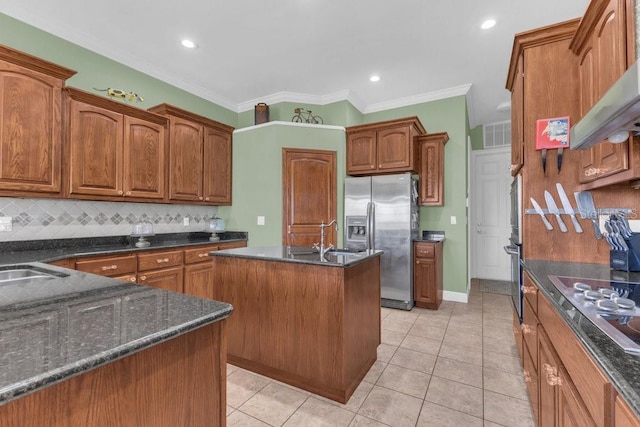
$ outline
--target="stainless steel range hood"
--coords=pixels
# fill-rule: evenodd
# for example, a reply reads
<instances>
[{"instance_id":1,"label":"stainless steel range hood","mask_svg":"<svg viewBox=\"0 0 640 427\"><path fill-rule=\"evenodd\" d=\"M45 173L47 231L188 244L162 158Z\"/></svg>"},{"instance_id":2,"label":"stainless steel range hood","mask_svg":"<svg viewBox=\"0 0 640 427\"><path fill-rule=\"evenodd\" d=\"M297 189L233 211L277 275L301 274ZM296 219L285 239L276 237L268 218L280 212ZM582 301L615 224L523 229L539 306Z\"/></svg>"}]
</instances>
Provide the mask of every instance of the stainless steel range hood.
<instances>
[{"instance_id":1,"label":"stainless steel range hood","mask_svg":"<svg viewBox=\"0 0 640 427\"><path fill-rule=\"evenodd\" d=\"M616 132L624 130L635 131L640 131L640 72L637 61L628 69L580 121L570 128L570 149L586 149L603 140Z\"/></svg>"}]
</instances>

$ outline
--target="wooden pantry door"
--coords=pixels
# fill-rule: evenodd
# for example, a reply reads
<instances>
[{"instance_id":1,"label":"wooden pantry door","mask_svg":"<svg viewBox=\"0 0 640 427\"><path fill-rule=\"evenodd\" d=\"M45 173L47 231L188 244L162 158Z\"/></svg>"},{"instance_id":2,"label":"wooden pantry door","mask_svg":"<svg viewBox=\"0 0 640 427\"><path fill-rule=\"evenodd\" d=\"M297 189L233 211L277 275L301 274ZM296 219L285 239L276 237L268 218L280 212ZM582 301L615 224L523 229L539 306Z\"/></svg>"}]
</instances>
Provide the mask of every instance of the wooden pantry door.
<instances>
[{"instance_id":1,"label":"wooden pantry door","mask_svg":"<svg viewBox=\"0 0 640 427\"><path fill-rule=\"evenodd\" d=\"M337 202L336 183L336 151L283 148L283 164L282 168L283 182L283 245L290 246L311 246L315 243L320 243L320 225L323 221L326 224L336 219ZM337 233L334 226L325 229L325 245L332 244L337 246Z\"/></svg>"}]
</instances>

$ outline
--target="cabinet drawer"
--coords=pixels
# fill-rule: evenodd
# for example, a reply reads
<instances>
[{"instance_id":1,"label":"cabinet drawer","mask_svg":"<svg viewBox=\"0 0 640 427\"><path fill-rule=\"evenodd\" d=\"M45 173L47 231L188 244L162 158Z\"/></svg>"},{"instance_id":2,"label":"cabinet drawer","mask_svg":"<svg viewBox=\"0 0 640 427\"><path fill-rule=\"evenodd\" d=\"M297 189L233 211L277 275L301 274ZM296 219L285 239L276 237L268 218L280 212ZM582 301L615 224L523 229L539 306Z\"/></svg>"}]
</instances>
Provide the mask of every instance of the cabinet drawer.
<instances>
[{"instance_id":1,"label":"cabinet drawer","mask_svg":"<svg viewBox=\"0 0 640 427\"><path fill-rule=\"evenodd\" d=\"M246 247L248 242L244 241L237 241L235 242L224 243L220 242L217 246L218 246L218 250L223 250L237 248Z\"/></svg>"},{"instance_id":2,"label":"cabinet drawer","mask_svg":"<svg viewBox=\"0 0 640 427\"><path fill-rule=\"evenodd\" d=\"M181 265L183 262L183 250L176 250L174 251L157 252L148 254L142 254L138 255L138 271L145 271Z\"/></svg>"},{"instance_id":3,"label":"cabinet drawer","mask_svg":"<svg viewBox=\"0 0 640 427\"><path fill-rule=\"evenodd\" d=\"M431 259L435 257L435 245L433 244L417 243L415 249L415 257L418 258L431 258Z\"/></svg>"},{"instance_id":4,"label":"cabinet drawer","mask_svg":"<svg viewBox=\"0 0 640 427\"><path fill-rule=\"evenodd\" d=\"M611 412L608 408L613 408L614 393L611 385L594 362L566 323L554 309L544 296L540 295L538 299L538 317L559 357L590 413L597 425L609 425Z\"/></svg>"},{"instance_id":5,"label":"cabinet drawer","mask_svg":"<svg viewBox=\"0 0 640 427\"><path fill-rule=\"evenodd\" d=\"M210 261L209 252L218 250L218 245L213 245L209 246L204 246L191 249L184 249L184 263L187 264L200 263L198 262Z\"/></svg>"},{"instance_id":6,"label":"cabinet drawer","mask_svg":"<svg viewBox=\"0 0 640 427\"><path fill-rule=\"evenodd\" d=\"M76 270L105 276L119 276L131 273L135 274L136 271L137 259L136 255L126 255L128 256L110 257L106 258L92 259L77 261L75 265Z\"/></svg>"}]
</instances>

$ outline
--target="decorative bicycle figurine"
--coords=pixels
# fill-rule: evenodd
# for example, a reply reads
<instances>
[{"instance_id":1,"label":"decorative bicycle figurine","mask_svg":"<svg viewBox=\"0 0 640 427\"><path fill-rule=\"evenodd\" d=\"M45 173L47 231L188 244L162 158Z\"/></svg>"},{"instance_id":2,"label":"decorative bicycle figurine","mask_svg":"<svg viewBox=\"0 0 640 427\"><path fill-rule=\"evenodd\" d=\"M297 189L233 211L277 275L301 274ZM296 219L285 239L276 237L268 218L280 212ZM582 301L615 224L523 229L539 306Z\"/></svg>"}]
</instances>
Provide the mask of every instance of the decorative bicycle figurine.
<instances>
[{"instance_id":1,"label":"decorative bicycle figurine","mask_svg":"<svg viewBox=\"0 0 640 427\"><path fill-rule=\"evenodd\" d=\"M323 119L319 116L313 115L311 110L306 110L302 108L295 108L294 110L295 114L292 119L292 122L305 123L319 124L323 124Z\"/></svg>"}]
</instances>

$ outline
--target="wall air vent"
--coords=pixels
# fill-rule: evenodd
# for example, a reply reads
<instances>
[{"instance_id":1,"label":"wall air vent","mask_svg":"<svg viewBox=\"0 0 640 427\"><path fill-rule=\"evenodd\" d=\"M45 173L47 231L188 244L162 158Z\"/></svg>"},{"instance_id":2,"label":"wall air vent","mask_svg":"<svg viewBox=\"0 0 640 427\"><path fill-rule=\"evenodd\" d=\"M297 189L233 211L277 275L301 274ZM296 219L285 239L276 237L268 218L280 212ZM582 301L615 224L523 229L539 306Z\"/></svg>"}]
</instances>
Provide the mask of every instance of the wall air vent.
<instances>
[{"instance_id":1,"label":"wall air vent","mask_svg":"<svg viewBox=\"0 0 640 427\"><path fill-rule=\"evenodd\" d=\"M483 135L484 149L506 147L510 147L511 143L511 121L502 121L504 122L499 122L483 125Z\"/></svg>"}]
</instances>

